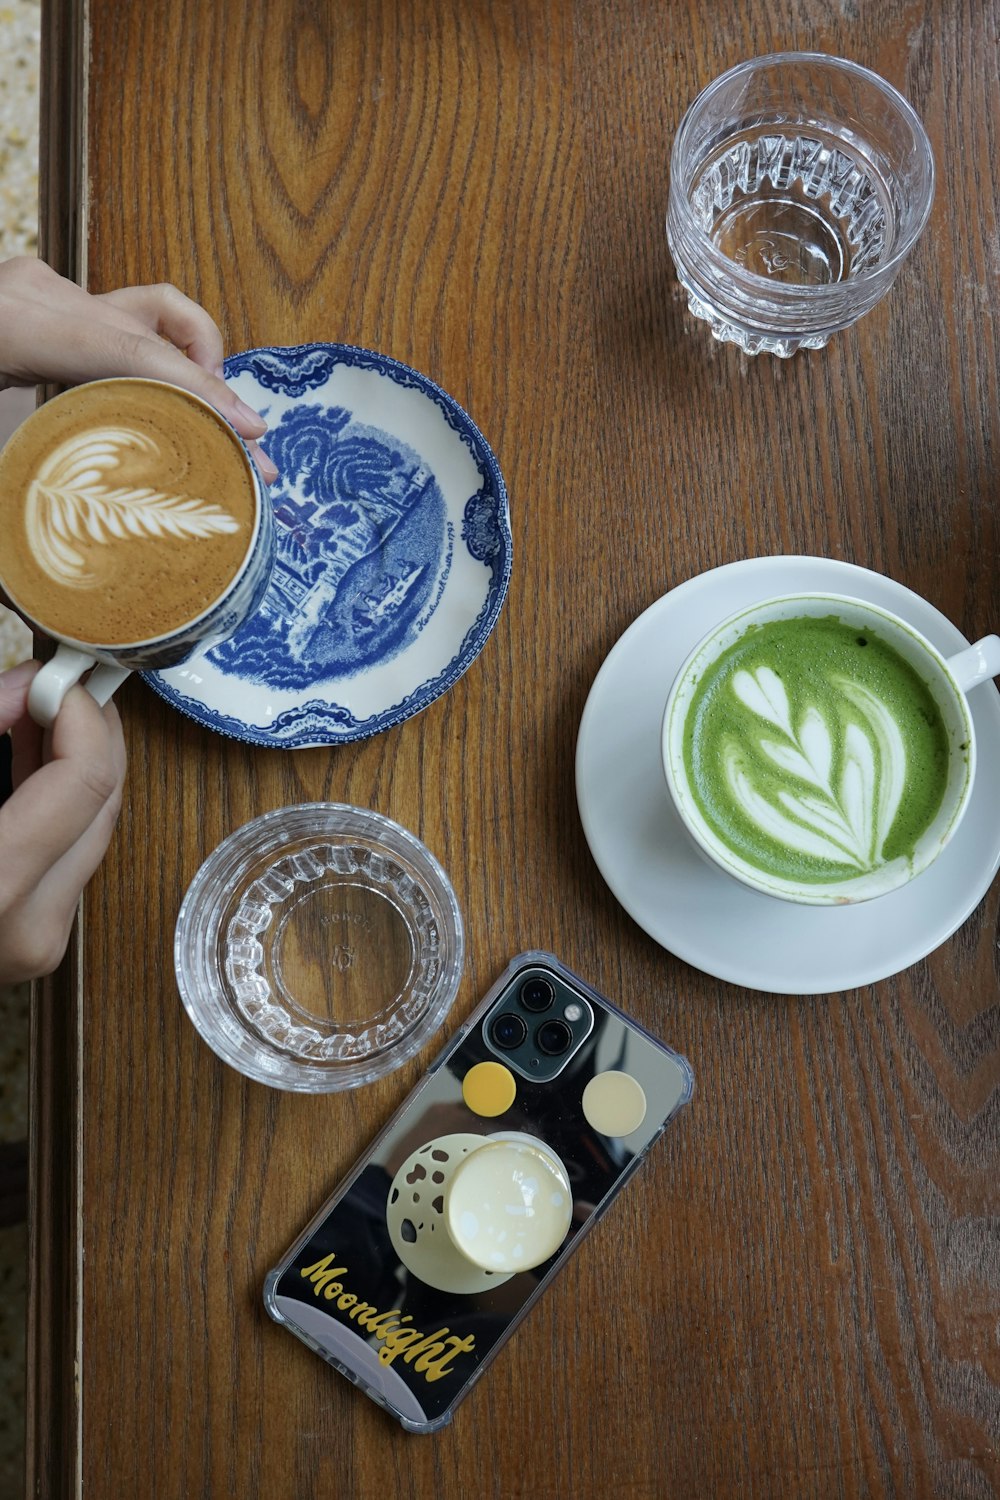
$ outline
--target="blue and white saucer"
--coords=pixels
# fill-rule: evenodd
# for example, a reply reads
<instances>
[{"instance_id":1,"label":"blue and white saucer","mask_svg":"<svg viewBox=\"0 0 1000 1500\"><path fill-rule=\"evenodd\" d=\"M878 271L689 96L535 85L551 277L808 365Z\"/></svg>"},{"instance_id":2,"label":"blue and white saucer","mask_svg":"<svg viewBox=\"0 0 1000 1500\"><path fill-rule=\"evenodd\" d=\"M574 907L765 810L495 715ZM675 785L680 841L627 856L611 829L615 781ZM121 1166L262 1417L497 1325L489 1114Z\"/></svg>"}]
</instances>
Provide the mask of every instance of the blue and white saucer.
<instances>
[{"instance_id":1,"label":"blue and white saucer","mask_svg":"<svg viewBox=\"0 0 1000 1500\"><path fill-rule=\"evenodd\" d=\"M269 425L262 445L280 471L271 493L278 535L275 571L262 607L231 639L177 668L145 675L152 687L172 705L210 729L253 743L290 749L341 743L368 737L417 714L453 685L483 648L503 606L511 570L511 535L505 485L492 451L465 410L429 378L384 355L341 344L312 344L294 348L254 349L226 359L226 381Z\"/></svg>"}]
</instances>

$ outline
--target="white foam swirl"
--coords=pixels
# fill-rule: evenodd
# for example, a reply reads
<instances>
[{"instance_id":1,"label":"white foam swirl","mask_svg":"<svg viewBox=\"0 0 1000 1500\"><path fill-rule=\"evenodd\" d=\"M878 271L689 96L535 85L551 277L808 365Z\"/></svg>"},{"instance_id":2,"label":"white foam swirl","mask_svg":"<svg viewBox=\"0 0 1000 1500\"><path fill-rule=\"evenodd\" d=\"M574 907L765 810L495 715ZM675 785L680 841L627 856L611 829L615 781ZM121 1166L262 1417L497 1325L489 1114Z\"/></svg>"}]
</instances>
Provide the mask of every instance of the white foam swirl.
<instances>
[{"instance_id":1,"label":"white foam swirl","mask_svg":"<svg viewBox=\"0 0 1000 1500\"><path fill-rule=\"evenodd\" d=\"M883 703L868 689L851 679L839 677L833 680L843 693L864 714L878 750L880 769L879 800L875 815L876 836L879 853L899 809L905 785L906 765L905 745L898 725Z\"/></svg>"},{"instance_id":2,"label":"white foam swirl","mask_svg":"<svg viewBox=\"0 0 1000 1500\"><path fill-rule=\"evenodd\" d=\"M751 672L741 670L734 673L733 688L737 695L746 706L789 736L793 737L790 708L785 688L779 676L770 668L762 666Z\"/></svg>"},{"instance_id":3,"label":"white foam swirl","mask_svg":"<svg viewBox=\"0 0 1000 1500\"><path fill-rule=\"evenodd\" d=\"M137 454L152 478L167 462L156 442L143 432L123 426L98 430L66 440L45 459L29 488L25 512L26 537L36 561L48 573L65 585L83 587L94 581L78 544L86 539L104 545L134 537L176 538L184 541L239 531L239 522L216 503L198 497L173 493L148 485L112 482L128 460L129 469L134 469Z\"/></svg>"},{"instance_id":4,"label":"white foam swirl","mask_svg":"<svg viewBox=\"0 0 1000 1500\"><path fill-rule=\"evenodd\" d=\"M819 705L808 705L795 729L786 691L778 675L766 666L734 674L731 686L742 703L783 736L778 740L761 733L757 746L770 761L805 787L789 785L778 790L775 801L754 785L746 771L740 745L730 744L723 753L729 790L745 817L768 837L800 853L869 872L882 862L884 843L898 811L905 784L906 756L902 733L888 709L870 690L846 677L830 679L862 718L846 726L836 782L834 776L834 737Z\"/></svg>"}]
</instances>

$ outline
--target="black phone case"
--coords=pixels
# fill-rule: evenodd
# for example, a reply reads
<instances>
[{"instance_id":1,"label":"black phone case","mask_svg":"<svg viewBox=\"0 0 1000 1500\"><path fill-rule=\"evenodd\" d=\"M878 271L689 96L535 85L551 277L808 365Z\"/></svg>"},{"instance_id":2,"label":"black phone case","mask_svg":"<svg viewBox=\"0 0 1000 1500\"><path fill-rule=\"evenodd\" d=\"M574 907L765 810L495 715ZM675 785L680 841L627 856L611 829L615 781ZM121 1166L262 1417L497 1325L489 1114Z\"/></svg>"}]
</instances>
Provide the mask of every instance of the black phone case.
<instances>
[{"instance_id":1,"label":"black phone case","mask_svg":"<svg viewBox=\"0 0 1000 1500\"><path fill-rule=\"evenodd\" d=\"M688 1063L545 952L527 952L515 958L377 1138L267 1278L263 1295L267 1311L413 1432L429 1433L441 1428L576 1247L609 1206L669 1122L691 1097L694 1080ZM469 1273L482 1289L459 1292L438 1289L407 1268L391 1240L387 1215L391 1193L397 1244L404 1210L403 1233L431 1249L447 1239L440 1185L448 1168L481 1137L514 1131L539 1139L562 1160L572 1191L572 1220L562 1245L543 1265L489 1282L492 1273ZM544 977L557 992L550 1015L559 1015L567 1005L593 1013L593 1027L557 1076L546 1082L515 1072L515 1102L499 1116L487 1118L470 1110L463 1097L462 1081L473 1066L485 1060L509 1064L509 1055L489 1042L487 1028L493 1013L509 1008L527 979ZM602 1135L585 1118L582 1099L588 1081L605 1072L625 1072L640 1083L647 1105L642 1123L623 1136Z\"/></svg>"}]
</instances>

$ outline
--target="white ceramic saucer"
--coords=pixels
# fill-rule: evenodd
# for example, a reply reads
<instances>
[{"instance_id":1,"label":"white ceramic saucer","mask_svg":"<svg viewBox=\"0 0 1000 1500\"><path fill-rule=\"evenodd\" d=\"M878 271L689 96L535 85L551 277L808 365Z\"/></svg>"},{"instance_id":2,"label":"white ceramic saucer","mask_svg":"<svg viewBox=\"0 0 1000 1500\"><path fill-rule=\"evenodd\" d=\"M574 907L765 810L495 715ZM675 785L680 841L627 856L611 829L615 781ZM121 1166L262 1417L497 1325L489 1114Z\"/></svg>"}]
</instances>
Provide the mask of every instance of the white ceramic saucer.
<instances>
[{"instance_id":1,"label":"white ceramic saucer","mask_svg":"<svg viewBox=\"0 0 1000 1500\"><path fill-rule=\"evenodd\" d=\"M577 795L585 834L597 865L614 895L638 924L664 948L711 975L757 990L802 995L841 991L889 977L931 953L963 923L986 893L1000 862L1000 693L985 683L970 694L978 748L978 771L970 804L956 836L931 867L907 886L875 901L839 909L797 906L754 892L711 867L691 846L667 793L660 758L660 724L671 681L689 650L720 619L767 596L825 590L862 598L898 613L948 656L969 644L956 628L929 603L889 578L850 564L822 558L781 556L735 562L690 579L659 599L632 624L609 653L594 682L581 721L576 758Z\"/></svg>"}]
</instances>

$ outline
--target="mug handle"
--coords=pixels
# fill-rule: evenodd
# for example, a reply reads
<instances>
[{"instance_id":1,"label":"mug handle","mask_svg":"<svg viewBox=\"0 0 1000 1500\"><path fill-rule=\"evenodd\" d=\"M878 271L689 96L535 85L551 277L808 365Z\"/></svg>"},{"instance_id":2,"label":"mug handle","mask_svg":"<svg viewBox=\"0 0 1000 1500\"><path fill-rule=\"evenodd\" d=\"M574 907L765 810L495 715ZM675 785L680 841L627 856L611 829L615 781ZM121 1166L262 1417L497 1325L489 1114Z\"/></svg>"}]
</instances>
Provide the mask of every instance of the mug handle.
<instances>
[{"instance_id":1,"label":"mug handle","mask_svg":"<svg viewBox=\"0 0 1000 1500\"><path fill-rule=\"evenodd\" d=\"M85 684L85 688L101 708L107 704L117 689L130 674L130 669L106 664L99 664L92 673Z\"/></svg>"},{"instance_id":2,"label":"mug handle","mask_svg":"<svg viewBox=\"0 0 1000 1500\"><path fill-rule=\"evenodd\" d=\"M94 668L85 686L87 690L99 705L104 706L129 674L128 669L102 664L95 666L94 658L67 645L60 644L51 660L44 664L33 680L29 690L28 707L31 717L43 728L51 727L61 707L66 694L90 668Z\"/></svg>"},{"instance_id":3,"label":"mug handle","mask_svg":"<svg viewBox=\"0 0 1000 1500\"><path fill-rule=\"evenodd\" d=\"M981 639L955 655L947 659L947 665L962 691L966 692L1000 674L1000 636L991 635Z\"/></svg>"}]
</instances>

